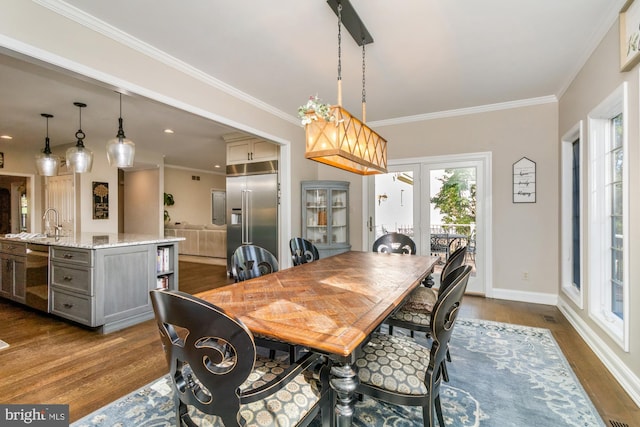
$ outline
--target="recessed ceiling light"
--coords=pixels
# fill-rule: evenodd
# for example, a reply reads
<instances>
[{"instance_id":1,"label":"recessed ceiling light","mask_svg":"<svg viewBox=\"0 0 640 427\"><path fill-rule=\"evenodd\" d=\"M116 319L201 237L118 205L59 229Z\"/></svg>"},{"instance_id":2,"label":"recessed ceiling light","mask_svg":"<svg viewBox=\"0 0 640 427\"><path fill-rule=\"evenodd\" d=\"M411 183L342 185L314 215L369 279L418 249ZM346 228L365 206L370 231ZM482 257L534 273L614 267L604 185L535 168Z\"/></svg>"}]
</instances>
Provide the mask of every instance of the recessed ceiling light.
<instances>
[{"instance_id":1,"label":"recessed ceiling light","mask_svg":"<svg viewBox=\"0 0 640 427\"><path fill-rule=\"evenodd\" d=\"M221 165L218 164L214 165L214 168L220 168L220 166Z\"/></svg>"},{"instance_id":2,"label":"recessed ceiling light","mask_svg":"<svg viewBox=\"0 0 640 427\"><path fill-rule=\"evenodd\" d=\"M8 135L0 135L0 139L10 140L13 139L12 136Z\"/></svg>"},{"instance_id":3,"label":"recessed ceiling light","mask_svg":"<svg viewBox=\"0 0 640 427\"><path fill-rule=\"evenodd\" d=\"M168 129L164 129L164 133L171 134L175 133L174 132L172 129L166 128Z\"/></svg>"}]
</instances>

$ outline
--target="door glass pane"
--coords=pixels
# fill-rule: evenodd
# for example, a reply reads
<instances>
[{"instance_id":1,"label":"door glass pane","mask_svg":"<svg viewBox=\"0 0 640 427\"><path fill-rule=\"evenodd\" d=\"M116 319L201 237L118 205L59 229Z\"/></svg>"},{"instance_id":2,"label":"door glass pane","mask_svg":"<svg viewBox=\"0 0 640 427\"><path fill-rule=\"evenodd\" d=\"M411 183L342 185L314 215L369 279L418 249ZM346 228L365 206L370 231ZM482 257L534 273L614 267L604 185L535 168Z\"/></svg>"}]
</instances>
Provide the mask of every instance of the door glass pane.
<instances>
[{"instance_id":1,"label":"door glass pane","mask_svg":"<svg viewBox=\"0 0 640 427\"><path fill-rule=\"evenodd\" d=\"M337 190L333 189L331 192L331 243L347 243L347 190Z\"/></svg>"},{"instance_id":2,"label":"door glass pane","mask_svg":"<svg viewBox=\"0 0 640 427\"><path fill-rule=\"evenodd\" d=\"M466 261L473 266L472 277L476 274L475 268L476 246L476 168L470 167L468 168L452 168L431 170L430 177L430 198L429 202L430 218L429 240L431 254L440 258L435 274L439 274L450 253L459 247L467 244L467 256Z\"/></svg>"},{"instance_id":3,"label":"door glass pane","mask_svg":"<svg viewBox=\"0 0 640 427\"><path fill-rule=\"evenodd\" d=\"M304 237L315 244L327 244L327 195L328 191L325 189L311 189L306 191L305 198L306 207L307 235L302 237Z\"/></svg>"},{"instance_id":4,"label":"door glass pane","mask_svg":"<svg viewBox=\"0 0 640 427\"><path fill-rule=\"evenodd\" d=\"M612 257L611 264L611 278L612 290L611 288L612 301L611 312L621 319L623 318L623 274L624 270L623 259L623 254L622 250L612 250L611 253Z\"/></svg>"},{"instance_id":5,"label":"door glass pane","mask_svg":"<svg viewBox=\"0 0 640 427\"><path fill-rule=\"evenodd\" d=\"M413 237L413 231L414 227L413 220L413 171L405 171L375 175L375 239L389 232L397 232Z\"/></svg>"}]
</instances>

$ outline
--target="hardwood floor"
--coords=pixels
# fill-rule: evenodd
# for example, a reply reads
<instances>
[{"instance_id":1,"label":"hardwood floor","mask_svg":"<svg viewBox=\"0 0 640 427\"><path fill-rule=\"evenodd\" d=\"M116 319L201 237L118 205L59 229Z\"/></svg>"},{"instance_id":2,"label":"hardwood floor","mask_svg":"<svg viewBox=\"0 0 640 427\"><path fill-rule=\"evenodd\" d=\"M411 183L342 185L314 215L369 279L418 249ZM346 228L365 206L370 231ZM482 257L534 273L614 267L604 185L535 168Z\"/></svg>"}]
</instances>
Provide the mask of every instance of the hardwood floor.
<instances>
[{"instance_id":1,"label":"hardwood floor","mask_svg":"<svg viewBox=\"0 0 640 427\"><path fill-rule=\"evenodd\" d=\"M0 298L0 338L10 344L9 348L0 351L0 403L34 403L69 404L71 422L164 375L167 369L155 322L151 320L124 330L104 335L49 315L32 310ZM463 304L463 316L547 328L551 330L579 379L606 423L617 426L639 426L640 410L613 378L565 319L556 307L532 304L518 303L467 296ZM180 262L180 289L186 292L195 293L230 283L224 266Z\"/></svg>"}]
</instances>

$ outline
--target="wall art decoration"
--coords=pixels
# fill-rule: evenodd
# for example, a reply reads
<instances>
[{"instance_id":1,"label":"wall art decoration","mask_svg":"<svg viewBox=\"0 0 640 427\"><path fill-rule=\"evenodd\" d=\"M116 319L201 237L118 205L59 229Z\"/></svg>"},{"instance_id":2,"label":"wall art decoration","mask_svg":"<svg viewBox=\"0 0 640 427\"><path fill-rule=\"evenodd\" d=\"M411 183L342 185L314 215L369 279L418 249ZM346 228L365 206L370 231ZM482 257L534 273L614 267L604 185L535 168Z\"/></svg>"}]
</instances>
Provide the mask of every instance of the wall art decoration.
<instances>
[{"instance_id":1,"label":"wall art decoration","mask_svg":"<svg viewBox=\"0 0 640 427\"><path fill-rule=\"evenodd\" d=\"M620 67L621 71L628 71L636 65L640 60L640 2L633 0L628 0L620 11L619 19L620 41L619 40L620 54Z\"/></svg>"},{"instance_id":2,"label":"wall art decoration","mask_svg":"<svg viewBox=\"0 0 640 427\"><path fill-rule=\"evenodd\" d=\"M93 210L93 219L109 219L109 193L108 182L92 182Z\"/></svg>"},{"instance_id":3,"label":"wall art decoration","mask_svg":"<svg viewBox=\"0 0 640 427\"><path fill-rule=\"evenodd\" d=\"M536 163L525 156L513 164L513 203L536 203Z\"/></svg>"}]
</instances>

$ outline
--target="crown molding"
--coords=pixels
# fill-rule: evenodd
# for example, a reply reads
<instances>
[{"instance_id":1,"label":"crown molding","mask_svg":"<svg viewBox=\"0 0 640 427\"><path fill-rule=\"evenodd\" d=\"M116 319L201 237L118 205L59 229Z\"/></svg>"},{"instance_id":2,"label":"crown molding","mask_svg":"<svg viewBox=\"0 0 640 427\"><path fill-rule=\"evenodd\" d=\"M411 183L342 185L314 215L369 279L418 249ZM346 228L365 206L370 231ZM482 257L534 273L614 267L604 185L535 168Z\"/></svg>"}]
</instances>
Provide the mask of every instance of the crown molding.
<instances>
[{"instance_id":1,"label":"crown molding","mask_svg":"<svg viewBox=\"0 0 640 427\"><path fill-rule=\"evenodd\" d=\"M518 108L558 102L557 96L553 95L548 96L512 101L466 108L429 113L424 114L377 121L373 121L366 123L371 127L378 127L431 120L459 116L483 113L488 112Z\"/></svg>"},{"instance_id":2,"label":"crown molding","mask_svg":"<svg viewBox=\"0 0 640 427\"><path fill-rule=\"evenodd\" d=\"M299 120L295 117L280 110L227 84L196 68L178 59L95 17L61 0L32 0L36 3L54 12L128 47L137 51L179 71L226 93L234 97L293 124L299 124Z\"/></svg>"},{"instance_id":3,"label":"crown molding","mask_svg":"<svg viewBox=\"0 0 640 427\"><path fill-rule=\"evenodd\" d=\"M561 98L568 89L602 41L607 33L613 25L617 25L621 8L623 7L627 0L614 0L608 14L601 20L601 24L592 31L586 48L580 57L580 60L576 62L573 69L562 84L557 92L557 97Z\"/></svg>"},{"instance_id":4,"label":"crown molding","mask_svg":"<svg viewBox=\"0 0 640 427\"><path fill-rule=\"evenodd\" d=\"M135 50L223 92L290 123L300 125L298 118L274 107L180 60L85 12L61 0L31 0L34 2L54 12L103 35L123 45ZM370 127L381 127L430 120L517 108L550 103L557 103L559 98L555 95L540 97L445 111L367 122Z\"/></svg>"}]
</instances>

